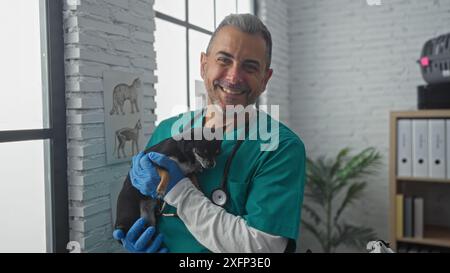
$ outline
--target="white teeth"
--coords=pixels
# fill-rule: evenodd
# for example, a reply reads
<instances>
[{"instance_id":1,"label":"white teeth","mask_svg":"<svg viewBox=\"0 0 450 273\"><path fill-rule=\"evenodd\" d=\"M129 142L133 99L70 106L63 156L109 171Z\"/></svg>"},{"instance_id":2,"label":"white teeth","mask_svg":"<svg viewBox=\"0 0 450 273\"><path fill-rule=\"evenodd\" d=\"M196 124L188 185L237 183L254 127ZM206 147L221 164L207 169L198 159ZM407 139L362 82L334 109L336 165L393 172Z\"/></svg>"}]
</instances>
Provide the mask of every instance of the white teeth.
<instances>
[{"instance_id":1,"label":"white teeth","mask_svg":"<svg viewBox=\"0 0 450 273\"><path fill-rule=\"evenodd\" d=\"M244 93L244 91L233 91L229 89L223 88L222 86L222 90L226 93L228 94L239 95Z\"/></svg>"}]
</instances>

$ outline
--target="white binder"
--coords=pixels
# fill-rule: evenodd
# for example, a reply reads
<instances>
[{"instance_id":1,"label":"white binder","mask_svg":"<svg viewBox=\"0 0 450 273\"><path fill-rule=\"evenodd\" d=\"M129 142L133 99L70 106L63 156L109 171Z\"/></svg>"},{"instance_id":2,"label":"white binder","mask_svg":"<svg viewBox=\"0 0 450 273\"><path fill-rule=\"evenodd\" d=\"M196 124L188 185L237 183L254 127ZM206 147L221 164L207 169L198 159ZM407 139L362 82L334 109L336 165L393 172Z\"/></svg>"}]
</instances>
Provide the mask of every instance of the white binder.
<instances>
[{"instance_id":1,"label":"white binder","mask_svg":"<svg viewBox=\"0 0 450 273\"><path fill-rule=\"evenodd\" d=\"M429 122L429 176L433 178L440 178L445 179L446 175L446 164L445 133L445 119L430 119Z\"/></svg>"},{"instance_id":2,"label":"white binder","mask_svg":"<svg viewBox=\"0 0 450 273\"><path fill-rule=\"evenodd\" d=\"M446 135L445 139L446 139L445 143L446 147L446 164L446 173L447 179L450 179L450 119L447 119L446 122Z\"/></svg>"},{"instance_id":3,"label":"white binder","mask_svg":"<svg viewBox=\"0 0 450 273\"><path fill-rule=\"evenodd\" d=\"M414 119L412 122L412 129L413 135L412 133L413 153L413 177L428 177L428 157L429 159L428 152L428 120L424 119Z\"/></svg>"},{"instance_id":4,"label":"white binder","mask_svg":"<svg viewBox=\"0 0 450 273\"><path fill-rule=\"evenodd\" d=\"M397 176L404 176L408 177L412 176L412 121L409 119L399 119L397 122Z\"/></svg>"}]
</instances>

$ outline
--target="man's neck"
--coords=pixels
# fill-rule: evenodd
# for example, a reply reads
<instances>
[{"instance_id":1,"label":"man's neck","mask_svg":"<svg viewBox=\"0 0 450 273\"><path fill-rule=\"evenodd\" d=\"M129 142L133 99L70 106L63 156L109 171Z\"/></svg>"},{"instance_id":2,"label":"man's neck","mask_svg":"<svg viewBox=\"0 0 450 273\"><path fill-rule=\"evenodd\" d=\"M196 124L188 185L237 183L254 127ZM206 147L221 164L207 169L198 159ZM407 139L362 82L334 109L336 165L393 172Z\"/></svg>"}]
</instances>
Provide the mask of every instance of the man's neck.
<instances>
[{"instance_id":1,"label":"man's neck","mask_svg":"<svg viewBox=\"0 0 450 273\"><path fill-rule=\"evenodd\" d=\"M233 130L235 128L246 125L254 116L256 112L256 108L252 107L248 107L243 111L236 112L228 111L228 113L218 106L217 105L209 104L207 107L205 118L205 127L225 128L224 132L228 132Z\"/></svg>"}]
</instances>

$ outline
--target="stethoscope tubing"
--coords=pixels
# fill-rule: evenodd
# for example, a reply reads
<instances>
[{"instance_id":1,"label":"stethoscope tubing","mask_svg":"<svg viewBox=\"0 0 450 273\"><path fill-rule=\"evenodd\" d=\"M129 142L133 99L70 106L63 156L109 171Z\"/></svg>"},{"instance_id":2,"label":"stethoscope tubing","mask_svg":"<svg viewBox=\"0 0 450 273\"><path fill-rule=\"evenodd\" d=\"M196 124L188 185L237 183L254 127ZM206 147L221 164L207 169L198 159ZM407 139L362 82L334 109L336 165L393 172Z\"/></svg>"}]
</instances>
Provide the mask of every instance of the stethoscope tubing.
<instances>
[{"instance_id":1,"label":"stethoscope tubing","mask_svg":"<svg viewBox=\"0 0 450 273\"><path fill-rule=\"evenodd\" d=\"M222 179L221 182L220 187L213 190L210 198L213 203L219 206L224 207L228 199L227 187L228 180L228 176L231 166L233 160L236 153L244 141L245 140L239 139L234 146L232 152L227 158ZM200 116L202 117L202 128L205 124L204 109L202 109L201 113L197 115L192 118L190 124L185 125L184 131L185 131L192 127L196 119ZM248 124L245 124L245 131L247 135L248 129Z\"/></svg>"}]
</instances>

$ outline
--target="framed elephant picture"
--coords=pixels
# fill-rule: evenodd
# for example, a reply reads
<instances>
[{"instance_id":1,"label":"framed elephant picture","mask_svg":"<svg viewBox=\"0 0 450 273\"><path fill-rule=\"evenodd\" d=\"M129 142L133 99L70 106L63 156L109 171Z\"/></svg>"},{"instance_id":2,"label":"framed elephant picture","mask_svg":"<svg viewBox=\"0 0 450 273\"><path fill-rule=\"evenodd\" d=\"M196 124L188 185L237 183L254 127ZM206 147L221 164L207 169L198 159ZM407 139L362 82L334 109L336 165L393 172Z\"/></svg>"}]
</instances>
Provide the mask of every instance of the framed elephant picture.
<instances>
[{"instance_id":1,"label":"framed elephant picture","mask_svg":"<svg viewBox=\"0 0 450 273\"><path fill-rule=\"evenodd\" d=\"M142 102L143 98L141 76L133 74L117 71L105 71L103 75L104 101L105 113L105 127L106 149L107 163L110 164L128 161L137 153L145 147L145 141L142 126L141 116L143 112Z\"/></svg>"}]
</instances>

